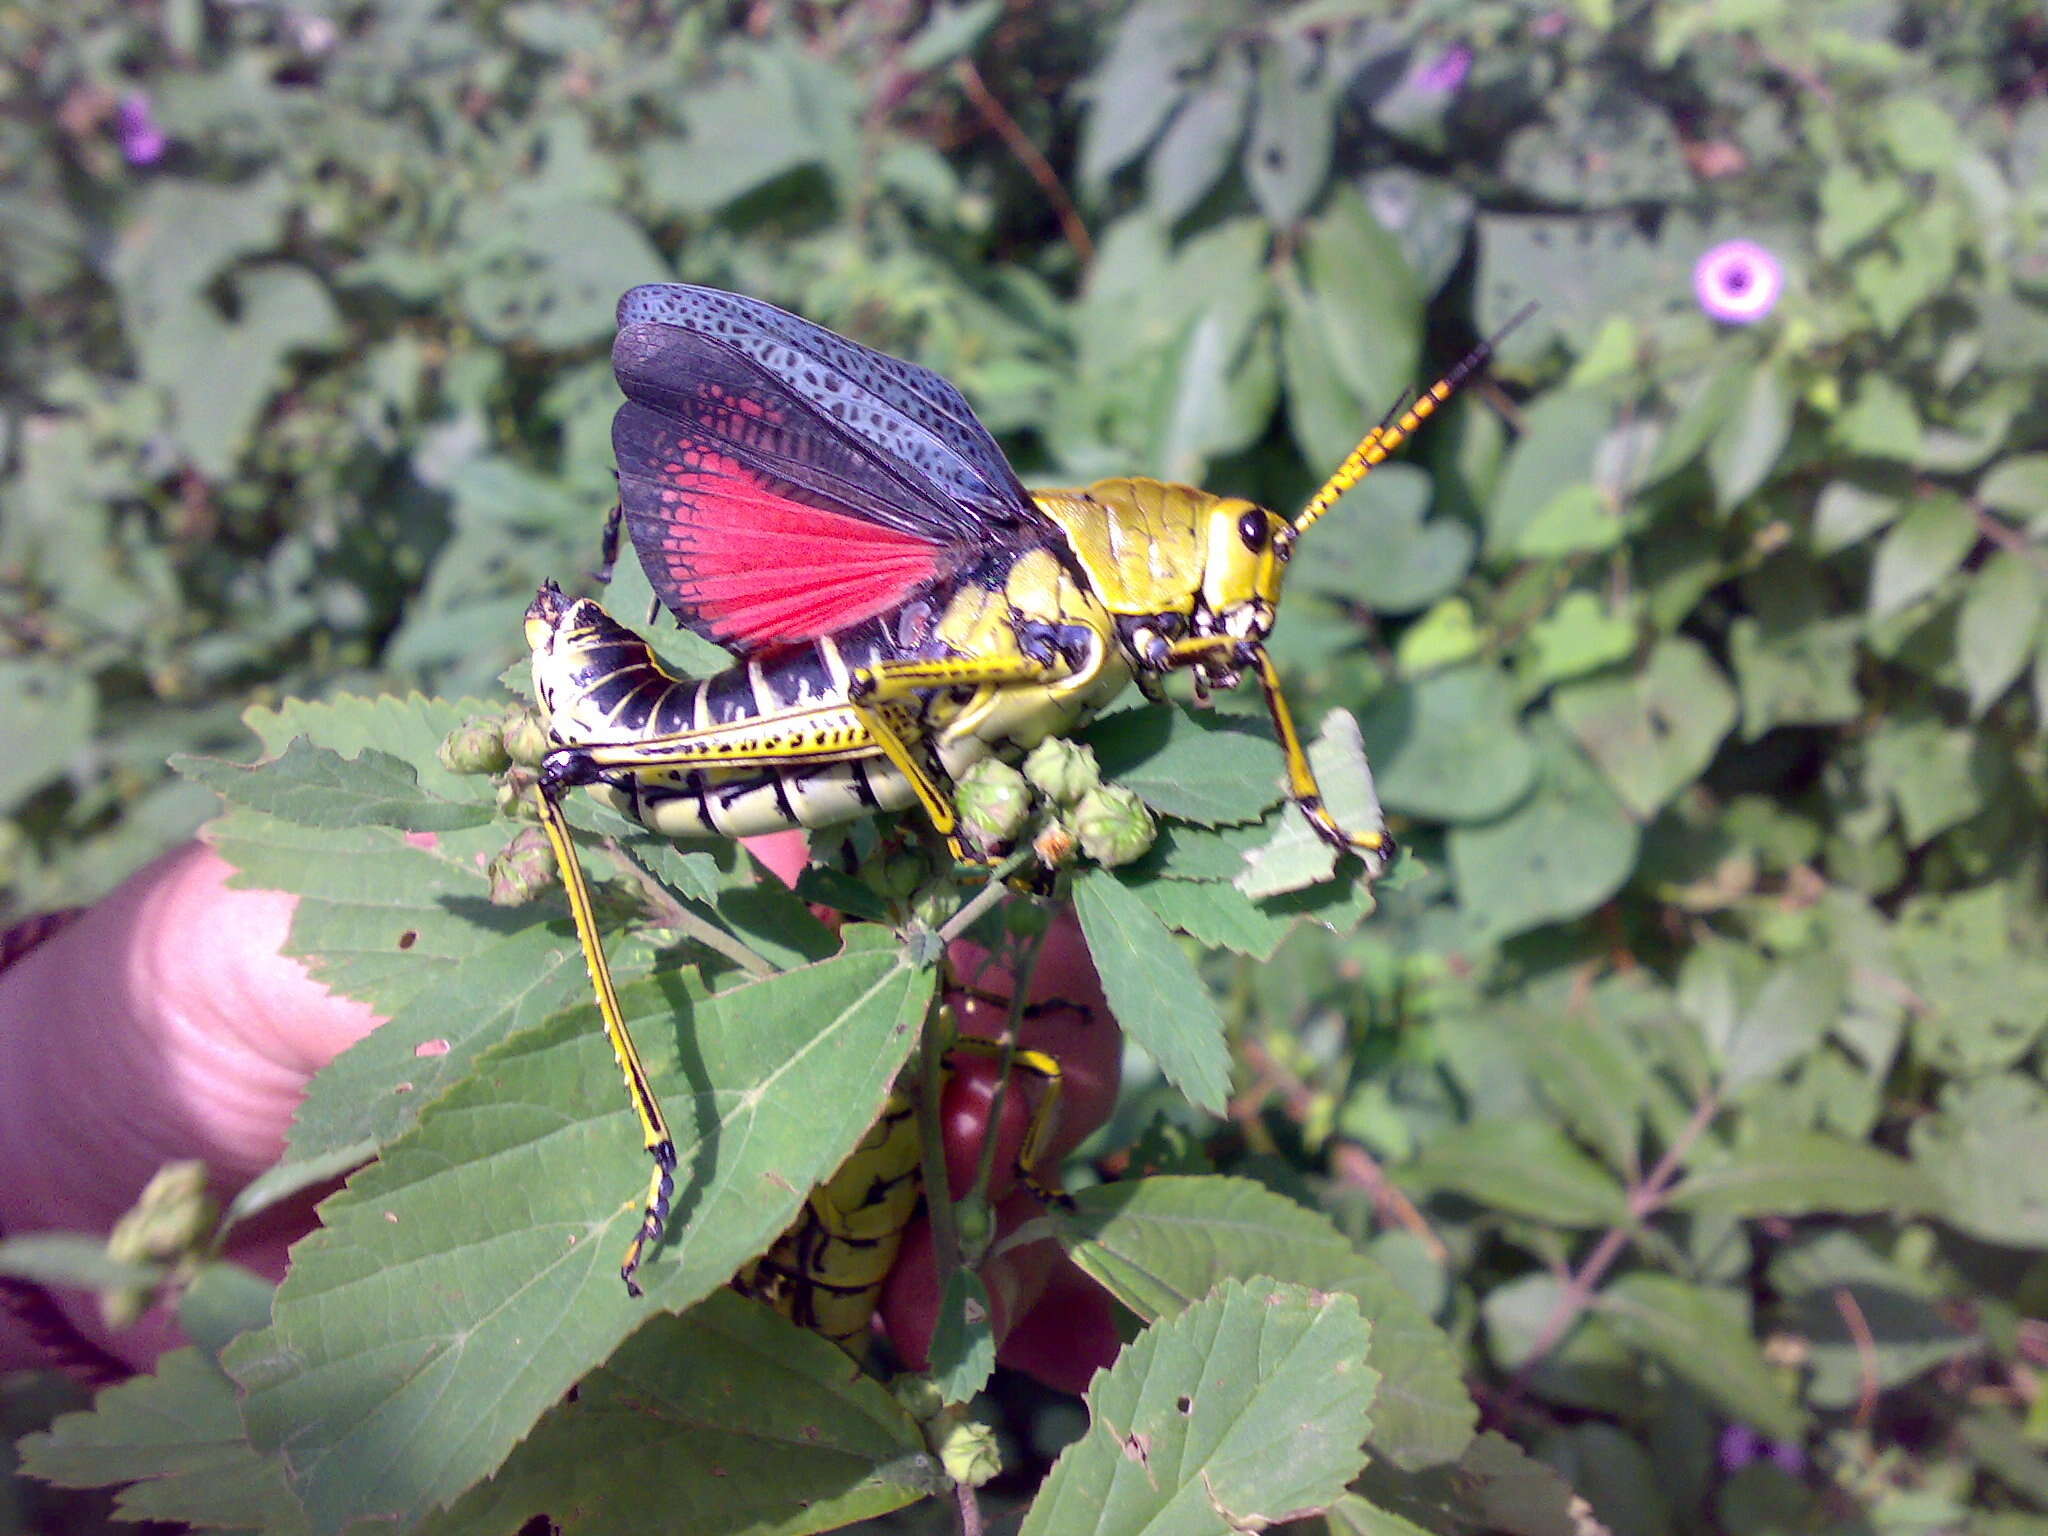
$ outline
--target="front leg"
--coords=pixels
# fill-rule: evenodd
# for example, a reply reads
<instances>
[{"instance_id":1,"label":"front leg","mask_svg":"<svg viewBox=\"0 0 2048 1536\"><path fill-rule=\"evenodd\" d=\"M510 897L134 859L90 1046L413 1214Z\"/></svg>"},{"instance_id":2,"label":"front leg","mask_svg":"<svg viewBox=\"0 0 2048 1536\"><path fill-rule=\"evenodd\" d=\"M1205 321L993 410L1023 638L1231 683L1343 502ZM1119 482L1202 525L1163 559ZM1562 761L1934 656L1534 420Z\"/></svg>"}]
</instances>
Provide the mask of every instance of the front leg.
<instances>
[{"instance_id":1,"label":"front leg","mask_svg":"<svg viewBox=\"0 0 2048 1536\"><path fill-rule=\"evenodd\" d=\"M1286 702L1275 665L1263 646L1250 643L1239 648L1238 657L1256 667L1263 694L1285 759L1289 796L1323 840L1342 851L1352 851L1370 855L1384 863L1392 861L1397 851L1394 840L1382 829L1351 833L1340 827L1323 802L1322 794Z\"/></svg>"},{"instance_id":2,"label":"front leg","mask_svg":"<svg viewBox=\"0 0 2048 1536\"><path fill-rule=\"evenodd\" d=\"M1356 851L1389 862L1399 850L1385 831L1346 832L1329 812L1286 701L1277 670L1265 648L1256 642L1233 640L1225 636L1205 636L1176 641L1170 649L1175 668L1215 669L1248 666L1255 667L1285 763L1289 796L1321 839L1342 851Z\"/></svg>"}]
</instances>

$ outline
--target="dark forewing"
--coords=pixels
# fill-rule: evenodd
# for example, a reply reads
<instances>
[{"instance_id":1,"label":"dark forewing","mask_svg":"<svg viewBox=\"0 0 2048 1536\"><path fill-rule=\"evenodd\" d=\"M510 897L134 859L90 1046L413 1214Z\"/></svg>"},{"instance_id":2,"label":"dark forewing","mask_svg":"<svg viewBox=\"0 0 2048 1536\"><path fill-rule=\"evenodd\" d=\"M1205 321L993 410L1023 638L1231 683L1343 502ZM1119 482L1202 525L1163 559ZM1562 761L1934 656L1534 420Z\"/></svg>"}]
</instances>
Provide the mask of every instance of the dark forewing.
<instances>
[{"instance_id":1,"label":"dark forewing","mask_svg":"<svg viewBox=\"0 0 2048 1536\"><path fill-rule=\"evenodd\" d=\"M828 633L889 610L999 546L1037 543L1050 532L961 396L935 374L868 350L766 305L709 290L666 285L632 290L623 302L613 365L628 399L614 422L614 443L627 522L654 589L682 623L745 652Z\"/></svg>"},{"instance_id":2,"label":"dark forewing","mask_svg":"<svg viewBox=\"0 0 2048 1536\"><path fill-rule=\"evenodd\" d=\"M774 306L723 291L684 285L646 285L630 290L619 302L617 318L621 330L640 323L672 327L736 350L779 379L787 389L837 421L884 456L920 475L944 496L986 518L1005 520L1031 503L1010 465L957 389L934 371L867 348Z\"/></svg>"}]
</instances>

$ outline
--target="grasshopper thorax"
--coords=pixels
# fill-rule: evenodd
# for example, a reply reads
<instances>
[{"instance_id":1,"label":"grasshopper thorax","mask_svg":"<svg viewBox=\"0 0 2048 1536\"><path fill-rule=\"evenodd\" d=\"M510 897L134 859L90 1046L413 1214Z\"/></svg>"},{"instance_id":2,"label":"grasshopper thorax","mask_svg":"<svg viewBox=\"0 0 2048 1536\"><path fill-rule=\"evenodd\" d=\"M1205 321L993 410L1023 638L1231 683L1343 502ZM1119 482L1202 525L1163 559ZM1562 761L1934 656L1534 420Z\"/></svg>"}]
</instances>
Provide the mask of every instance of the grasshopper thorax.
<instances>
[{"instance_id":1,"label":"grasshopper thorax","mask_svg":"<svg viewBox=\"0 0 2048 1536\"><path fill-rule=\"evenodd\" d=\"M1036 492L1037 505L1061 528L1084 579L1116 620L1120 642L1138 669L1158 673L1182 664L1174 654L1175 642L1220 635L1252 645L1264 639L1273 625L1295 533L1288 522L1247 500L1149 479L1121 478L1101 481L1083 490ZM1217 664L1212 681L1227 686L1229 667Z\"/></svg>"}]
</instances>

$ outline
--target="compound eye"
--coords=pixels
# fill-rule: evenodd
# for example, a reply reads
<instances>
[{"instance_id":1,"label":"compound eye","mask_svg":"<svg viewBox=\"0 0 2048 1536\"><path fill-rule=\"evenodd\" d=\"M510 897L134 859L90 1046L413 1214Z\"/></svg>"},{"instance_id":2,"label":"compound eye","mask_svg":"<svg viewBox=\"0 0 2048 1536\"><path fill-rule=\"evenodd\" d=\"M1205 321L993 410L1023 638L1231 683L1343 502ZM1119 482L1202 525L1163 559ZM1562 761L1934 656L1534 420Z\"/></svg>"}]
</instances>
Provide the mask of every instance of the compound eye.
<instances>
[{"instance_id":1,"label":"compound eye","mask_svg":"<svg viewBox=\"0 0 2048 1536\"><path fill-rule=\"evenodd\" d=\"M1257 510L1250 510L1241 517L1238 527L1240 538L1249 551L1256 553L1265 548L1269 532L1268 521L1265 514Z\"/></svg>"}]
</instances>

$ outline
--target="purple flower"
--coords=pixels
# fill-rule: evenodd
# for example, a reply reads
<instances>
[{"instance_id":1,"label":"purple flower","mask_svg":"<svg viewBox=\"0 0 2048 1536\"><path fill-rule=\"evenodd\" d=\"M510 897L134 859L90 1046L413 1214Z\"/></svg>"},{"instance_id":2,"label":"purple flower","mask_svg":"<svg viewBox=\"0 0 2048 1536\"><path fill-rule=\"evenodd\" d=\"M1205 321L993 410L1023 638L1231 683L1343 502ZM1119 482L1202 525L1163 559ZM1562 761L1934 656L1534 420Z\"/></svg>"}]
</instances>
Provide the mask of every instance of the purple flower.
<instances>
[{"instance_id":1,"label":"purple flower","mask_svg":"<svg viewBox=\"0 0 2048 1536\"><path fill-rule=\"evenodd\" d=\"M1420 91L1439 94L1449 94L1456 91L1468 76L1473 60L1472 51L1462 43L1450 48L1435 59L1416 70L1412 83Z\"/></svg>"},{"instance_id":2,"label":"purple flower","mask_svg":"<svg viewBox=\"0 0 2048 1536\"><path fill-rule=\"evenodd\" d=\"M1693 276L1695 294L1702 309L1712 318L1731 324L1751 324L1766 317L1774 308L1784 290L1784 270L1775 256L1765 247L1748 240L1730 240L1711 247L1698 259Z\"/></svg>"},{"instance_id":3,"label":"purple flower","mask_svg":"<svg viewBox=\"0 0 2048 1536\"><path fill-rule=\"evenodd\" d=\"M1734 1472L1757 1461L1767 1459L1780 1470L1791 1476L1799 1476L1805 1469L1804 1450L1795 1442L1766 1440L1746 1424L1732 1423L1724 1428L1718 1442L1718 1461L1723 1472Z\"/></svg>"},{"instance_id":4,"label":"purple flower","mask_svg":"<svg viewBox=\"0 0 2048 1536\"><path fill-rule=\"evenodd\" d=\"M116 113L116 133L123 155L132 166L149 166L160 160L168 147L168 137L155 120L148 94L137 91L124 96L118 105Z\"/></svg>"}]
</instances>

